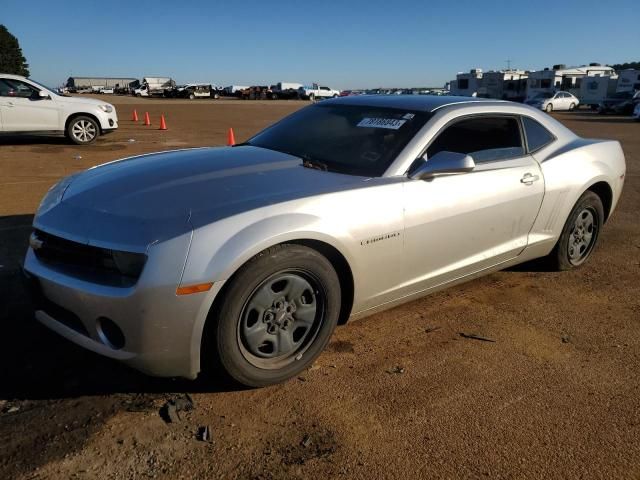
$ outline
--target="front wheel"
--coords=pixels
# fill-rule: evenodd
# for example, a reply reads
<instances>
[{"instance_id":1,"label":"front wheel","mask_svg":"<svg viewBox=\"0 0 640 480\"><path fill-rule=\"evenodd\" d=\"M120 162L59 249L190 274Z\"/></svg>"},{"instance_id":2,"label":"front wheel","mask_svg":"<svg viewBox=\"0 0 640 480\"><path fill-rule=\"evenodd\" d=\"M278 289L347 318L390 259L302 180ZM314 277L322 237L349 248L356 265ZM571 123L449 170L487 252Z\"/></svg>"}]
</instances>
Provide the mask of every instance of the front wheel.
<instances>
[{"instance_id":1,"label":"front wheel","mask_svg":"<svg viewBox=\"0 0 640 480\"><path fill-rule=\"evenodd\" d=\"M96 140L100 133L99 127L96 121L90 117L84 116L78 116L69 122L66 133L70 140L79 145L84 145L92 143Z\"/></svg>"},{"instance_id":2,"label":"front wheel","mask_svg":"<svg viewBox=\"0 0 640 480\"><path fill-rule=\"evenodd\" d=\"M240 269L231 281L220 307L212 312L203 340L203 369L219 366L235 381L246 386L261 387L281 382L295 376L310 365L324 349L338 321L341 302L341 294L338 277L331 263L317 251L300 245L285 244L273 247L257 255Z\"/></svg>"},{"instance_id":3,"label":"front wheel","mask_svg":"<svg viewBox=\"0 0 640 480\"><path fill-rule=\"evenodd\" d=\"M314 100L315 102L315 94L310 94L309 96L309 100L313 102Z\"/></svg>"},{"instance_id":4,"label":"front wheel","mask_svg":"<svg viewBox=\"0 0 640 480\"><path fill-rule=\"evenodd\" d=\"M586 191L579 199L567 219L558 242L549 257L553 267L558 270L567 270L575 268L583 264L589 258L596 244L601 227L604 222L604 209L600 197L591 191Z\"/></svg>"},{"instance_id":5,"label":"front wheel","mask_svg":"<svg viewBox=\"0 0 640 480\"><path fill-rule=\"evenodd\" d=\"M553 106L550 102L549 105L548 103L545 109L547 113L551 113L553 110Z\"/></svg>"}]
</instances>

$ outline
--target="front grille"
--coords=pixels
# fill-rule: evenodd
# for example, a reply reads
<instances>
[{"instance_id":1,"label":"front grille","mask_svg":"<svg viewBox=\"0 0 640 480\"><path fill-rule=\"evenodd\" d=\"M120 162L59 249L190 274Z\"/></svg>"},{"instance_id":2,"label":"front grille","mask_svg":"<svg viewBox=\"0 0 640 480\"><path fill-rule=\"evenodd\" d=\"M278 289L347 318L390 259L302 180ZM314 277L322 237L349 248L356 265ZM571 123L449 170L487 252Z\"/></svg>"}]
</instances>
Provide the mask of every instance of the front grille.
<instances>
[{"instance_id":1,"label":"front grille","mask_svg":"<svg viewBox=\"0 0 640 480\"><path fill-rule=\"evenodd\" d=\"M36 257L42 262L69 275L108 285L119 286L131 286L136 282L141 274L147 255L116 251L75 242L36 229L32 235L34 240L32 244Z\"/></svg>"}]
</instances>

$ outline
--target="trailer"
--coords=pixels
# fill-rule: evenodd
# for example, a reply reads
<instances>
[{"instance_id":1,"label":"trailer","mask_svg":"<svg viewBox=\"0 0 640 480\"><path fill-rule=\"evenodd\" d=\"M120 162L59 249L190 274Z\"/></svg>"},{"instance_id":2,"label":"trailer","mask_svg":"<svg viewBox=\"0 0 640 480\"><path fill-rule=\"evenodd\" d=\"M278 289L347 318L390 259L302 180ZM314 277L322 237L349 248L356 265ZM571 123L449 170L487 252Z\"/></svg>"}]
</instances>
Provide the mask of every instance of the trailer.
<instances>
[{"instance_id":1,"label":"trailer","mask_svg":"<svg viewBox=\"0 0 640 480\"><path fill-rule=\"evenodd\" d=\"M582 101L580 98L581 85L585 77L590 77L611 76L615 74L615 70L611 67L602 65L597 63L592 63L587 66L573 67L568 68L562 64L555 65L551 68L546 68L543 70L530 72L527 82L527 99L531 99L541 94L553 94L557 91L565 91L571 93Z\"/></svg>"},{"instance_id":2,"label":"trailer","mask_svg":"<svg viewBox=\"0 0 640 480\"><path fill-rule=\"evenodd\" d=\"M169 77L144 77L139 88L134 89L134 95L139 97L154 96L163 96L166 89L170 89L176 86L175 81Z\"/></svg>"},{"instance_id":3,"label":"trailer","mask_svg":"<svg viewBox=\"0 0 640 480\"><path fill-rule=\"evenodd\" d=\"M616 74L611 76L596 76L584 79L581 84L579 97L582 104L588 106L594 110L607 98L616 93L616 89L618 85L619 78Z\"/></svg>"},{"instance_id":4,"label":"trailer","mask_svg":"<svg viewBox=\"0 0 640 480\"><path fill-rule=\"evenodd\" d=\"M450 91L451 95L462 96L476 97L481 86L481 81L483 76L482 69L476 68L471 70L468 73L460 72L456 75L456 80L450 82Z\"/></svg>"},{"instance_id":5,"label":"trailer","mask_svg":"<svg viewBox=\"0 0 640 480\"><path fill-rule=\"evenodd\" d=\"M526 96L526 81L528 76L527 72L520 70L507 70L503 71L491 71L484 73L479 87L476 94L479 97L523 102Z\"/></svg>"},{"instance_id":6,"label":"trailer","mask_svg":"<svg viewBox=\"0 0 640 480\"><path fill-rule=\"evenodd\" d=\"M298 91L300 87L303 87L303 84L299 83L283 82L279 82L272 87L272 99L296 99L300 97Z\"/></svg>"},{"instance_id":7,"label":"trailer","mask_svg":"<svg viewBox=\"0 0 640 480\"><path fill-rule=\"evenodd\" d=\"M619 76L618 83L616 88L616 92L632 92L640 90L640 70L631 69L627 69L619 72Z\"/></svg>"}]
</instances>

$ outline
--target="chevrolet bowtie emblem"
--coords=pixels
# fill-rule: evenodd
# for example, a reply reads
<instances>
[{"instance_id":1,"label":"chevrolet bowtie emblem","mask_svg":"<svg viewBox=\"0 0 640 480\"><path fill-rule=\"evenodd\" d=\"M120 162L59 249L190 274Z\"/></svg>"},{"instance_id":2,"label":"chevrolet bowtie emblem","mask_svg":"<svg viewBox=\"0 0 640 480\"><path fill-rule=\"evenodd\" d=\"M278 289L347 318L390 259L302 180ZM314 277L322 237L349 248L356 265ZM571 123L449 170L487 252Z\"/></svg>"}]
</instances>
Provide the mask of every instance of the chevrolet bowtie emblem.
<instances>
[{"instance_id":1,"label":"chevrolet bowtie emblem","mask_svg":"<svg viewBox=\"0 0 640 480\"><path fill-rule=\"evenodd\" d=\"M32 249L35 250L42 248L44 241L39 238L35 232L33 232L30 236L29 240L29 244Z\"/></svg>"}]
</instances>

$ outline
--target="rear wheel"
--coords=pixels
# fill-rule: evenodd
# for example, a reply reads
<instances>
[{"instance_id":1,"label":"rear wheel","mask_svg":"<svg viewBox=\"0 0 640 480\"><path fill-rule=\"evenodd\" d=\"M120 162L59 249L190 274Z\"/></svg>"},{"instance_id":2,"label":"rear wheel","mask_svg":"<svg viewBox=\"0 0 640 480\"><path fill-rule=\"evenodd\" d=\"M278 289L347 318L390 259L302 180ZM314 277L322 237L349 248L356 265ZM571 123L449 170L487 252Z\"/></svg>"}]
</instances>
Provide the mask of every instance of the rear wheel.
<instances>
[{"instance_id":1,"label":"rear wheel","mask_svg":"<svg viewBox=\"0 0 640 480\"><path fill-rule=\"evenodd\" d=\"M287 244L273 247L259 254L242 267L233 278L219 308L212 313L203 342L204 357L203 369L218 365L235 381L250 387L260 387L281 382L294 376L309 366L322 351L327 343L338 321L341 299L338 277L331 263L317 251L300 245Z\"/></svg>"},{"instance_id":2,"label":"rear wheel","mask_svg":"<svg viewBox=\"0 0 640 480\"><path fill-rule=\"evenodd\" d=\"M84 116L77 116L68 123L66 134L68 138L75 143L81 145L90 144L96 140L100 133L99 127L96 121L90 117Z\"/></svg>"},{"instance_id":3,"label":"rear wheel","mask_svg":"<svg viewBox=\"0 0 640 480\"><path fill-rule=\"evenodd\" d=\"M569 107L569 111L573 111L576 107L575 103L571 103Z\"/></svg>"},{"instance_id":4,"label":"rear wheel","mask_svg":"<svg viewBox=\"0 0 640 480\"><path fill-rule=\"evenodd\" d=\"M587 191L581 196L568 217L558 242L549 257L552 266L559 270L567 270L578 267L588 259L595 247L601 227L604 222L604 209L600 197L593 192Z\"/></svg>"}]
</instances>

